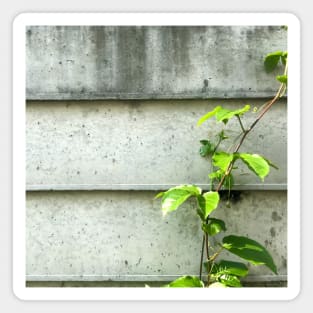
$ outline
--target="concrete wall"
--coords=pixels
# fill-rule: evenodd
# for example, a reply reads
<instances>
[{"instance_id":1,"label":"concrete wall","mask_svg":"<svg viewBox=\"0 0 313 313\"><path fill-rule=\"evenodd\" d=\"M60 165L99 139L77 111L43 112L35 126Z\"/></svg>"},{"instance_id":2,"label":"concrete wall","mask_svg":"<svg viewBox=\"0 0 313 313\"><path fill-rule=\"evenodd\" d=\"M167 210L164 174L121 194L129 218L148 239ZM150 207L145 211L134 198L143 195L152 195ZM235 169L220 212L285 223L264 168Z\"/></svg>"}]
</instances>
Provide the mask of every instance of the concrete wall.
<instances>
[{"instance_id":1,"label":"concrete wall","mask_svg":"<svg viewBox=\"0 0 313 313\"><path fill-rule=\"evenodd\" d=\"M207 189L209 162L198 155L199 140L212 136L221 126L212 121L198 128L196 122L200 116L220 104L232 109L248 103L253 107L260 107L267 97L274 95L277 85L272 75L264 73L262 59L267 52L286 49L286 34L280 27L33 27L27 27L27 123L26 127L27 213L27 281L55 281L117 281L122 282L167 281L182 274L198 274L201 235L192 202L166 218L162 218L159 201L152 200L158 190L185 183L196 183ZM229 209L224 202L215 215L226 220L230 233L247 235L266 245L277 263L279 275L275 277L264 267L252 268L248 281L285 281L287 277L287 144L286 121L287 104L285 98L272 109L251 134L241 151L262 153L279 166L279 171L273 170L263 184L241 166L237 172L235 189L243 191ZM250 112L243 121L248 125L256 115ZM229 134L235 137L239 130L231 130Z\"/></svg>"},{"instance_id":2,"label":"concrete wall","mask_svg":"<svg viewBox=\"0 0 313 313\"><path fill-rule=\"evenodd\" d=\"M183 183L208 184L208 174L210 165L207 159L199 157L200 139L213 138L217 132L223 128L223 124L213 120L200 127L196 127L197 119L217 105L223 105L232 110L247 103L259 107L264 103L260 99L244 99L244 100L188 101L121 101L67 102L29 102L27 106L27 189L34 190L86 189L117 189L156 190ZM237 171L236 189L286 189L286 103L283 101L275 106L247 139L242 147L241 152L260 153L279 165L279 170L272 170L263 184L243 166ZM234 138L242 131L236 120L228 126L225 133ZM256 113L250 113L242 121L249 126L255 117ZM226 149L234 143L230 141L224 144Z\"/></svg>"},{"instance_id":3,"label":"concrete wall","mask_svg":"<svg viewBox=\"0 0 313 313\"><path fill-rule=\"evenodd\" d=\"M163 219L159 201L153 199L156 192L146 191L74 191L70 192L32 192L27 194L27 271L29 280L55 280L59 281L74 280L86 280L91 281L108 280L149 281L170 280L184 274L198 274L202 239L200 223L195 211L195 203L189 202L177 211ZM251 279L286 279L286 195L284 191L250 191L241 193L240 199L231 203L231 208L227 208L224 201L214 216L225 220L227 224L228 234L248 235L264 244L271 252L277 264L279 277L272 277L269 269L262 267L251 267Z\"/></svg>"},{"instance_id":4,"label":"concrete wall","mask_svg":"<svg viewBox=\"0 0 313 313\"><path fill-rule=\"evenodd\" d=\"M272 96L279 84L273 82L269 83L269 75L263 71L263 56L273 51L286 49L286 31L279 27L93 27L68 27L43 27L29 27L27 33L27 99L70 99L138 99L217 98L229 98L262 97Z\"/></svg>"}]
</instances>

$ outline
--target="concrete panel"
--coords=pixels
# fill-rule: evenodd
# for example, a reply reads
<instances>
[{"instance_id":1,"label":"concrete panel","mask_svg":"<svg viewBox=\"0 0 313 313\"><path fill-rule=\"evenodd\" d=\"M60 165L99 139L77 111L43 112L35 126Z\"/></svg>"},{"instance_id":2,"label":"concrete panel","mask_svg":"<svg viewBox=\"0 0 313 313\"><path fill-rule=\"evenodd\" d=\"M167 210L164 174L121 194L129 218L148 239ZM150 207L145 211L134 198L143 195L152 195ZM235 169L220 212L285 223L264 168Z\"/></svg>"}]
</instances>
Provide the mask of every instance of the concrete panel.
<instances>
[{"instance_id":1,"label":"concrete panel","mask_svg":"<svg viewBox=\"0 0 313 313\"><path fill-rule=\"evenodd\" d=\"M198 118L218 105L222 105L233 110L247 103L259 107L264 103L260 100L224 101L176 101L95 101L86 103L82 102L31 102L27 104L26 146L27 166L27 190L53 190L80 189L154 190L165 189L173 185L194 183L208 186L209 181L207 176L210 168L208 160L201 158L198 152L200 145L199 140L213 137L223 127L222 123L216 124L213 120L200 127L196 126ZM287 162L286 103L282 102L274 106L248 137L241 151L262 154L279 166L279 170L272 169L270 174L263 183L243 166L235 172L236 189L286 189L287 178L286 176ZM256 113L250 112L243 121L248 126L256 117ZM235 130L228 133L234 137L239 134L240 130L237 124ZM234 142L229 142L225 148L231 146Z\"/></svg>"},{"instance_id":2,"label":"concrete panel","mask_svg":"<svg viewBox=\"0 0 313 313\"><path fill-rule=\"evenodd\" d=\"M268 97L274 93L278 85L271 74L265 74L263 67L263 57L270 52L287 49L286 31L279 27L267 26L244 26L226 27L221 26L199 27L130 27L46 26L29 26L27 30L26 40L27 48L27 71L26 75L27 91L27 99L47 100L66 99L158 99Z\"/></svg>"},{"instance_id":3,"label":"concrete panel","mask_svg":"<svg viewBox=\"0 0 313 313\"><path fill-rule=\"evenodd\" d=\"M82 281L26 281L26 287L34 288L55 287L59 288L66 287L71 287L69 288L77 287L81 288L82 287L126 287L143 287L143 282L141 281ZM287 281L248 281L244 280L242 285L245 287L287 287ZM151 287L161 287L168 282L160 281L148 281L147 284Z\"/></svg>"},{"instance_id":4,"label":"concrete panel","mask_svg":"<svg viewBox=\"0 0 313 313\"><path fill-rule=\"evenodd\" d=\"M153 200L156 192L102 191L94 192L27 192L27 227L26 242L27 260L26 264L27 280L32 281L98 281L111 279L117 281L167 281L183 274L197 274L199 270L199 260L201 245L201 233L199 229L199 222L194 209L194 203L190 201L177 211L163 218L161 213L159 200ZM243 192L232 201L231 208L226 208L224 201L214 216L225 219L228 227L228 234L247 235L265 245L272 255L277 265L279 276L274 276L265 266L253 267L247 281L284 281L287 277L287 247L287 213L286 192L281 191L269 192L258 192Z\"/></svg>"}]
</instances>

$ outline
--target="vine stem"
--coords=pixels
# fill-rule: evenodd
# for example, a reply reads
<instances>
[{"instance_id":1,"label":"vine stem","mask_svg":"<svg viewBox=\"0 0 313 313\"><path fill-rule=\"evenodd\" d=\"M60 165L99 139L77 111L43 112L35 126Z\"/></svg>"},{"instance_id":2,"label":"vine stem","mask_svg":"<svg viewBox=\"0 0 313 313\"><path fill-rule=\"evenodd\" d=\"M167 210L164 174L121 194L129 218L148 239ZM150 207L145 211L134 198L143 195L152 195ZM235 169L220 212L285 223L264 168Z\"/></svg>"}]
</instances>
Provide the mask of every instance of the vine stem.
<instances>
[{"instance_id":1,"label":"vine stem","mask_svg":"<svg viewBox=\"0 0 313 313\"><path fill-rule=\"evenodd\" d=\"M200 281L201 279L202 273L203 259L204 251L205 239L205 235L203 235L202 247L201 252L200 265L199 276Z\"/></svg>"},{"instance_id":2,"label":"vine stem","mask_svg":"<svg viewBox=\"0 0 313 313\"><path fill-rule=\"evenodd\" d=\"M284 84L281 84L274 98L267 102L257 118L256 119L247 130L244 131L242 136L233 153L237 153L242 145L244 141L247 136L253 129L266 113L279 98L281 98L282 91L284 90ZM223 176L216 189L217 192L220 191L222 187L226 177L229 175L233 167L235 161L231 161Z\"/></svg>"},{"instance_id":3,"label":"vine stem","mask_svg":"<svg viewBox=\"0 0 313 313\"><path fill-rule=\"evenodd\" d=\"M257 124L270 109L275 102L282 97L285 91L285 85L286 84L282 83L279 88L275 96L270 100L264 104L262 109L258 116L250 126L248 129L244 129L243 125L239 116L238 117L239 122L242 130L243 131L242 136L233 153L237 153L245 140L247 136L253 129ZM202 274L202 267L204 251L204 246L206 246L207 256L208 262L210 263L209 251L208 250L208 242L209 242L207 232L203 236L201 256L201 260L199 277L201 280ZM226 177L230 174L232 170L234 165L234 161L231 161L227 168L218 185L215 191L218 192L220 191L222 187ZM284 75L286 75L288 66L286 64L284 72ZM208 224L209 219L209 215L206 219L206 224ZM207 285L209 285L210 273L208 275L208 280ZM210 270L210 264L209 265Z\"/></svg>"}]
</instances>

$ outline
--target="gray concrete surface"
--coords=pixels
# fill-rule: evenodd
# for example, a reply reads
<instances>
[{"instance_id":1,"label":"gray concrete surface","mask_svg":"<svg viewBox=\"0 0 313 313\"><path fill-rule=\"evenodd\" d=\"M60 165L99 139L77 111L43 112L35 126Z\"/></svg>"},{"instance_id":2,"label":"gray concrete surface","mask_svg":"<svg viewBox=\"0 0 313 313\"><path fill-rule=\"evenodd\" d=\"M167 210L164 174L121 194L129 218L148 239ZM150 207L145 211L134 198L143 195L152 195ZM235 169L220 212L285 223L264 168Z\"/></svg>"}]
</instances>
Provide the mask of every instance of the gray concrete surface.
<instances>
[{"instance_id":1,"label":"gray concrete surface","mask_svg":"<svg viewBox=\"0 0 313 313\"><path fill-rule=\"evenodd\" d=\"M211 137L220 128L212 122L197 129L196 124L199 117L219 104L234 109L248 103L259 108L265 102L261 98L273 97L278 86L273 76L277 73L267 74L263 68L263 58L269 52L286 49L286 32L279 27L98 27L29 26L26 31L26 95L26 163L27 215L26 219L27 241L26 280L42 285L54 281L58 284L78 286L83 282L89 286L109 280L122 287L126 281L136 285L146 281L161 282L171 280L182 274L198 274L201 234L197 218L190 202L178 211L162 219L159 201L152 199L158 191L178 184L191 183L207 186L209 163L198 155L199 140ZM264 244L272 254L278 267L279 276L275 276L264 267L252 268L247 282L277 284L287 281L287 127L286 123L287 103L285 99L275 105L249 137L241 152L261 153L278 165L279 171L273 170L263 184L242 167L237 170L235 189L243 190L241 198L228 209L223 205L215 215L228 221L229 233L248 235ZM244 122L248 125L256 115L251 113ZM238 130L229 134L236 136Z\"/></svg>"},{"instance_id":2,"label":"gray concrete surface","mask_svg":"<svg viewBox=\"0 0 313 313\"><path fill-rule=\"evenodd\" d=\"M191 200L178 210L162 218L159 200L153 200L156 192L132 191L102 191L86 192L27 192L27 240L26 244L27 260L26 265L27 281L101 281L105 280L124 281L167 281L184 274L198 274L201 243L201 234L199 222L194 209L194 204ZM228 209L224 201L214 216L225 220L228 228L227 234L233 234L249 236L267 247L276 262L279 276L275 276L265 266L251 267L250 281L287 281L287 232L286 228L287 214L286 191L263 191L249 192L245 191Z\"/></svg>"},{"instance_id":3,"label":"gray concrete surface","mask_svg":"<svg viewBox=\"0 0 313 313\"><path fill-rule=\"evenodd\" d=\"M159 281L155 282L156 281L141 282L143 281L26 281L26 287L37 288L43 288L50 287L61 288L65 287L74 288L82 288L80 287L88 288L101 287L99 288L108 287L110 288L115 287L131 287L131 288L135 287L144 288L146 283L150 287L161 287L170 282ZM288 284L287 281L266 281L258 282L252 281L254 282L246 281L242 280L242 286L247 287L287 287Z\"/></svg>"},{"instance_id":4,"label":"gray concrete surface","mask_svg":"<svg viewBox=\"0 0 313 313\"><path fill-rule=\"evenodd\" d=\"M82 102L28 102L27 107L26 148L27 190L106 189L115 189L156 190L165 189L172 185L193 183L203 185L209 183L208 175L210 168L209 161L199 156L200 139L213 138L222 127L223 123L216 124L214 120L210 120L200 127L196 127L197 119L217 105L223 105L227 108L234 109L249 103L253 106L259 107L264 103L260 100L245 99L236 101L231 100L207 101L199 100L173 101L98 101L86 103ZM279 170L272 169L264 184L244 166L234 172L236 189L286 189L287 177L287 161L286 102L280 102L273 107L250 135L240 151L244 152L260 153L279 166ZM228 134L234 138L239 134L240 127L234 123L230 123ZM250 113L242 120L247 127L256 117L257 113ZM225 148L233 145L232 140Z\"/></svg>"},{"instance_id":5,"label":"gray concrete surface","mask_svg":"<svg viewBox=\"0 0 313 313\"><path fill-rule=\"evenodd\" d=\"M55 26L29 26L27 30L26 41L27 47L26 72L27 99L48 100L79 99L151 99L220 98L270 97L279 85L273 79L273 74L266 74L263 68L263 57L270 52L286 49L286 31L279 27L254 26L180 27L121 27Z\"/></svg>"}]
</instances>

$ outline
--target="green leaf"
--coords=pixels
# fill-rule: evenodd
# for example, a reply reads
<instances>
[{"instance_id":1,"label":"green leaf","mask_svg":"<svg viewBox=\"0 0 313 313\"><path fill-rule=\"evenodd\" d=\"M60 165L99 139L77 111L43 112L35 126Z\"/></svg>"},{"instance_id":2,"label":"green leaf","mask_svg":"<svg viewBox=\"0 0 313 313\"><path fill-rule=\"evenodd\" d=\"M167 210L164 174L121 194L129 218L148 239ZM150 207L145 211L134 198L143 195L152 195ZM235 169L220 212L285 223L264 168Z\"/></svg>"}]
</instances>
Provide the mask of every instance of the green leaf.
<instances>
[{"instance_id":1,"label":"green leaf","mask_svg":"<svg viewBox=\"0 0 313 313\"><path fill-rule=\"evenodd\" d=\"M267 54L264 60L264 64L266 72L270 72L274 70L276 67L281 57L284 53L283 51L277 51L275 52Z\"/></svg>"},{"instance_id":2,"label":"green leaf","mask_svg":"<svg viewBox=\"0 0 313 313\"><path fill-rule=\"evenodd\" d=\"M164 192L161 192L157 194L154 198L155 199L162 197L164 194Z\"/></svg>"},{"instance_id":3,"label":"green leaf","mask_svg":"<svg viewBox=\"0 0 313 313\"><path fill-rule=\"evenodd\" d=\"M227 286L234 287L240 287L242 286L239 279L236 276L227 274L224 274L218 277L218 281Z\"/></svg>"},{"instance_id":4,"label":"green leaf","mask_svg":"<svg viewBox=\"0 0 313 313\"><path fill-rule=\"evenodd\" d=\"M237 156L247 165L249 169L255 173L263 182L265 177L269 174L269 165L267 161L261 156L257 154L249 154L241 153L236 155Z\"/></svg>"},{"instance_id":5,"label":"green leaf","mask_svg":"<svg viewBox=\"0 0 313 313\"><path fill-rule=\"evenodd\" d=\"M201 189L196 186L192 185L181 185L183 186L178 186L174 187L163 193L162 198L162 207L163 215L165 215L169 212L174 211L191 196L197 196L201 194ZM156 195L159 196L160 194Z\"/></svg>"},{"instance_id":6,"label":"green leaf","mask_svg":"<svg viewBox=\"0 0 313 313\"><path fill-rule=\"evenodd\" d=\"M235 116L239 116L250 110L250 105L245 105L243 108L236 110L231 111L231 110L226 109L222 108L216 113L216 117L217 121L221 121L225 123L225 125L228 121L230 119Z\"/></svg>"},{"instance_id":7,"label":"green leaf","mask_svg":"<svg viewBox=\"0 0 313 313\"><path fill-rule=\"evenodd\" d=\"M207 176L211 179L209 180L213 180L215 179L220 180L224 173L220 168L219 170L212 172Z\"/></svg>"},{"instance_id":8,"label":"green leaf","mask_svg":"<svg viewBox=\"0 0 313 313\"><path fill-rule=\"evenodd\" d=\"M216 152L213 156L212 161L213 159L213 165L220 168L223 172L227 172L226 171L229 165L232 161L234 156L232 155L234 154L229 154L225 152Z\"/></svg>"},{"instance_id":9,"label":"green leaf","mask_svg":"<svg viewBox=\"0 0 313 313\"><path fill-rule=\"evenodd\" d=\"M280 82L286 84L287 84L287 79L288 81L287 75L279 75L275 77L277 78L276 79Z\"/></svg>"},{"instance_id":10,"label":"green leaf","mask_svg":"<svg viewBox=\"0 0 313 313\"><path fill-rule=\"evenodd\" d=\"M221 106L218 106L216 107L211 111L207 113L200 118L197 123L197 126L199 126L203 123L208 119L214 116L215 116L215 115L221 108Z\"/></svg>"},{"instance_id":11,"label":"green leaf","mask_svg":"<svg viewBox=\"0 0 313 313\"><path fill-rule=\"evenodd\" d=\"M209 144L211 142L208 140L200 140L200 143L203 145Z\"/></svg>"},{"instance_id":12,"label":"green leaf","mask_svg":"<svg viewBox=\"0 0 313 313\"><path fill-rule=\"evenodd\" d=\"M217 234L222 231L226 231L226 226L224 221L219 219L211 218L208 220L211 221L207 224L203 223L202 226L202 230L207 233L211 236L213 236Z\"/></svg>"},{"instance_id":13,"label":"green leaf","mask_svg":"<svg viewBox=\"0 0 313 313\"><path fill-rule=\"evenodd\" d=\"M206 193L205 193L202 195L200 195L197 197L199 206L202 212L201 211L201 215L198 213L200 217L202 216L203 217L202 220L205 220L212 211L215 210L218 205L219 201L219 196L218 192L210 191Z\"/></svg>"},{"instance_id":14,"label":"green leaf","mask_svg":"<svg viewBox=\"0 0 313 313\"><path fill-rule=\"evenodd\" d=\"M288 55L288 53L287 52L283 52L283 54L281 56L281 60L284 66L285 64L286 66Z\"/></svg>"},{"instance_id":15,"label":"green leaf","mask_svg":"<svg viewBox=\"0 0 313 313\"><path fill-rule=\"evenodd\" d=\"M238 276L243 277L247 275L248 273L248 269L245 264L238 262L223 260L220 261L220 262L213 265L211 274L214 275L229 274Z\"/></svg>"},{"instance_id":16,"label":"green leaf","mask_svg":"<svg viewBox=\"0 0 313 313\"><path fill-rule=\"evenodd\" d=\"M275 264L271 256L267 250L262 245L255 241L246 237L230 235L223 238L223 247L232 253L248 261L252 264L257 265L264 265L271 269L277 275L277 269Z\"/></svg>"},{"instance_id":17,"label":"green leaf","mask_svg":"<svg viewBox=\"0 0 313 313\"><path fill-rule=\"evenodd\" d=\"M204 221L206 220L205 213L205 199L202 195L198 195L200 196L197 196L197 200L199 208L197 209L197 213L203 222Z\"/></svg>"},{"instance_id":18,"label":"green leaf","mask_svg":"<svg viewBox=\"0 0 313 313\"><path fill-rule=\"evenodd\" d=\"M203 282L197 277L195 276L184 276L179 278L165 286L166 287L172 287L170 288L177 287L182 287L186 288L191 287L198 287L203 288L204 286Z\"/></svg>"},{"instance_id":19,"label":"green leaf","mask_svg":"<svg viewBox=\"0 0 313 313\"><path fill-rule=\"evenodd\" d=\"M199 142L203 145L200 148L199 152L202 157L205 157L211 155L213 153L214 149L213 145L210 141L206 140L202 140Z\"/></svg>"},{"instance_id":20,"label":"green leaf","mask_svg":"<svg viewBox=\"0 0 313 313\"><path fill-rule=\"evenodd\" d=\"M268 159L263 156L262 157L269 165L270 166L276 169L277 171L279 169L278 166L277 166Z\"/></svg>"},{"instance_id":21,"label":"green leaf","mask_svg":"<svg viewBox=\"0 0 313 313\"><path fill-rule=\"evenodd\" d=\"M225 173L225 172L220 169L214 172L212 172L207 176L211 179L209 180L214 183L214 180L218 181L217 182L221 181L222 178ZM225 177L225 179L223 185L227 190L231 189L234 184L234 179L232 174L230 174ZM235 169L234 167L233 170Z\"/></svg>"}]
</instances>

